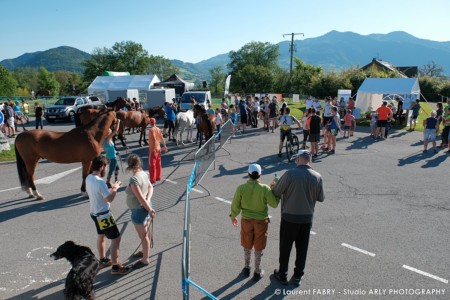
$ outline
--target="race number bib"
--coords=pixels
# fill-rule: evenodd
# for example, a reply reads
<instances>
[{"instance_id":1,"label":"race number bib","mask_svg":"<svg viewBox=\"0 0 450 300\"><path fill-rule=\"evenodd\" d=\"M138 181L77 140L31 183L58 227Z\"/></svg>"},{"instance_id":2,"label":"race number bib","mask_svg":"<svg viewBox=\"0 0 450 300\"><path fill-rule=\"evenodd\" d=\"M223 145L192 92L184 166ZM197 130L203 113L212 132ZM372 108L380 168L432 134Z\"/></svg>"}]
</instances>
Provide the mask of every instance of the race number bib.
<instances>
[{"instance_id":1,"label":"race number bib","mask_svg":"<svg viewBox=\"0 0 450 300\"><path fill-rule=\"evenodd\" d=\"M101 230L104 230L111 227L115 225L115 221L114 217L110 211L109 213L97 216L97 222Z\"/></svg>"},{"instance_id":2,"label":"race number bib","mask_svg":"<svg viewBox=\"0 0 450 300\"><path fill-rule=\"evenodd\" d=\"M290 125L281 125L281 129L286 131L290 129Z\"/></svg>"}]
</instances>

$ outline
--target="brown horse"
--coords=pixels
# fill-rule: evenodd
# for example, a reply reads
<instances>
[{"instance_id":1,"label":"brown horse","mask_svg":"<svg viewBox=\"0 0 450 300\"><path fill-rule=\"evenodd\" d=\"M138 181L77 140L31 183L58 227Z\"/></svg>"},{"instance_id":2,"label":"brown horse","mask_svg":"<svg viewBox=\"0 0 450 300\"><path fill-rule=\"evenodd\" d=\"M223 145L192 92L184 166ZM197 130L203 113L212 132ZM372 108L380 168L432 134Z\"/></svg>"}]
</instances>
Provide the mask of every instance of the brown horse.
<instances>
[{"instance_id":1,"label":"brown horse","mask_svg":"<svg viewBox=\"0 0 450 300\"><path fill-rule=\"evenodd\" d=\"M139 111L120 111L116 112L117 118L121 120L118 132L119 139L123 140L124 138L123 133L125 128L139 128L140 130L139 146L142 147L142 139L144 140L144 144L148 144L146 137L146 128L149 123L149 118L145 112L143 110Z\"/></svg>"},{"instance_id":2,"label":"brown horse","mask_svg":"<svg viewBox=\"0 0 450 300\"><path fill-rule=\"evenodd\" d=\"M112 108L116 112L120 110L124 107L126 107L128 110L129 111L132 109L130 104L122 97L118 97L115 101L105 103L106 106Z\"/></svg>"},{"instance_id":3,"label":"brown horse","mask_svg":"<svg viewBox=\"0 0 450 300\"><path fill-rule=\"evenodd\" d=\"M197 129L200 133L200 139L199 148L200 148L202 144L203 134L205 137L205 142L209 141L210 138L213 137L215 129L215 121L214 119L210 119L204 107L198 104L194 104L194 118L197 118L197 116L200 116L200 122L197 126Z\"/></svg>"},{"instance_id":4,"label":"brown horse","mask_svg":"<svg viewBox=\"0 0 450 300\"><path fill-rule=\"evenodd\" d=\"M157 113L160 118L164 118L166 117L166 113L163 106L156 106L158 107L149 108L148 110L148 114L149 118L151 118L155 115L156 115Z\"/></svg>"},{"instance_id":5,"label":"brown horse","mask_svg":"<svg viewBox=\"0 0 450 300\"><path fill-rule=\"evenodd\" d=\"M85 193L85 179L89 173L92 160L101 154L103 140L109 132L109 128L116 122L116 114L112 111L104 111L92 122L87 125L75 128L67 132L58 132L42 130L33 130L21 133L17 137L15 143L16 162L20 181L23 189L32 197L36 197L41 200L45 198L37 191L34 181L34 173L40 157L56 163L67 163L82 162L82 182L81 191Z\"/></svg>"}]
</instances>

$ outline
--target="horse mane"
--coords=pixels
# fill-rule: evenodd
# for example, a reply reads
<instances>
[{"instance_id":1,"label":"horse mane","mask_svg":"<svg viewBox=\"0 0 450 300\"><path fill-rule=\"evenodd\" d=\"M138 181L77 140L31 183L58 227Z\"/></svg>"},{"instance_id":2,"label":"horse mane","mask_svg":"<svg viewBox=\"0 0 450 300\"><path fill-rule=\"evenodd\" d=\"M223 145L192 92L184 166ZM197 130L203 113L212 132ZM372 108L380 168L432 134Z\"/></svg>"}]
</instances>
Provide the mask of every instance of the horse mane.
<instances>
[{"instance_id":1,"label":"horse mane","mask_svg":"<svg viewBox=\"0 0 450 300\"><path fill-rule=\"evenodd\" d=\"M100 109L98 114L93 120L86 124L81 127L83 130L88 130L91 128L96 126L99 127L101 121L105 120L102 117L102 116L109 113L110 112L115 112L111 109Z\"/></svg>"}]
</instances>

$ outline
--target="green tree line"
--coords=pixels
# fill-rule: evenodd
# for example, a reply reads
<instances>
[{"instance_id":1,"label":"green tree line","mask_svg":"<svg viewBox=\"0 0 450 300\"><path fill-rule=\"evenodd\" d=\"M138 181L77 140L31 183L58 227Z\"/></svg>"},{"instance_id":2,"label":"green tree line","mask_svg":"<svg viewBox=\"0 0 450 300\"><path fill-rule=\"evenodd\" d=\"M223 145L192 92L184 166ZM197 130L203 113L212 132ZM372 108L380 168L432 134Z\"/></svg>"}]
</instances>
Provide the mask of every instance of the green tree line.
<instances>
[{"instance_id":1,"label":"green tree line","mask_svg":"<svg viewBox=\"0 0 450 300\"><path fill-rule=\"evenodd\" d=\"M210 76L208 87L214 95L223 95L226 75L231 74L231 80L230 93L273 92L291 94L311 95L320 98L336 95L338 89L349 89L355 94L366 77L387 78L398 77L399 73L370 69L362 70L356 67L352 67L339 71L324 71L321 67L308 64L295 57L291 78L289 70L281 68L278 64L279 51L278 46L267 42L250 42L238 50L229 52L230 62L227 67L217 66L209 70ZM0 96L30 96L31 92L48 91L54 96L87 93L87 88L92 81L106 70L125 71L133 75L148 74L156 74L163 80L163 74L167 76L181 71L164 57L151 55L143 48L141 44L129 41L117 42L110 48L97 48L93 50L90 58L83 63L85 69L83 74L65 71L48 72L43 66L38 70L27 67L23 68L18 68L11 72L0 65ZM450 81L443 74L443 68L432 62L420 68L419 82L422 94L430 101L438 101L441 95L450 98ZM204 89L202 82L198 82L197 89Z\"/></svg>"}]
</instances>

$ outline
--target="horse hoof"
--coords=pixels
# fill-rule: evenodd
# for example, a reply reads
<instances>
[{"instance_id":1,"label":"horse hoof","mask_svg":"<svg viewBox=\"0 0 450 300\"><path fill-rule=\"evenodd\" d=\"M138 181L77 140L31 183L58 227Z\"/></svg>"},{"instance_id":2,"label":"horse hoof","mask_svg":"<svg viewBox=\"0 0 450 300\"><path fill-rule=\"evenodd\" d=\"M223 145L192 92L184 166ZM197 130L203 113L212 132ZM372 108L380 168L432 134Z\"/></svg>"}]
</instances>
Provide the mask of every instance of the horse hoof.
<instances>
[{"instance_id":1,"label":"horse hoof","mask_svg":"<svg viewBox=\"0 0 450 300\"><path fill-rule=\"evenodd\" d=\"M87 192L81 192L81 196L84 197L88 197L88 196Z\"/></svg>"},{"instance_id":2,"label":"horse hoof","mask_svg":"<svg viewBox=\"0 0 450 300\"><path fill-rule=\"evenodd\" d=\"M36 197L36 200L46 200L44 196L40 195Z\"/></svg>"},{"instance_id":3,"label":"horse hoof","mask_svg":"<svg viewBox=\"0 0 450 300\"><path fill-rule=\"evenodd\" d=\"M36 196L35 195L31 195L31 194L27 197L30 199L36 198Z\"/></svg>"}]
</instances>

